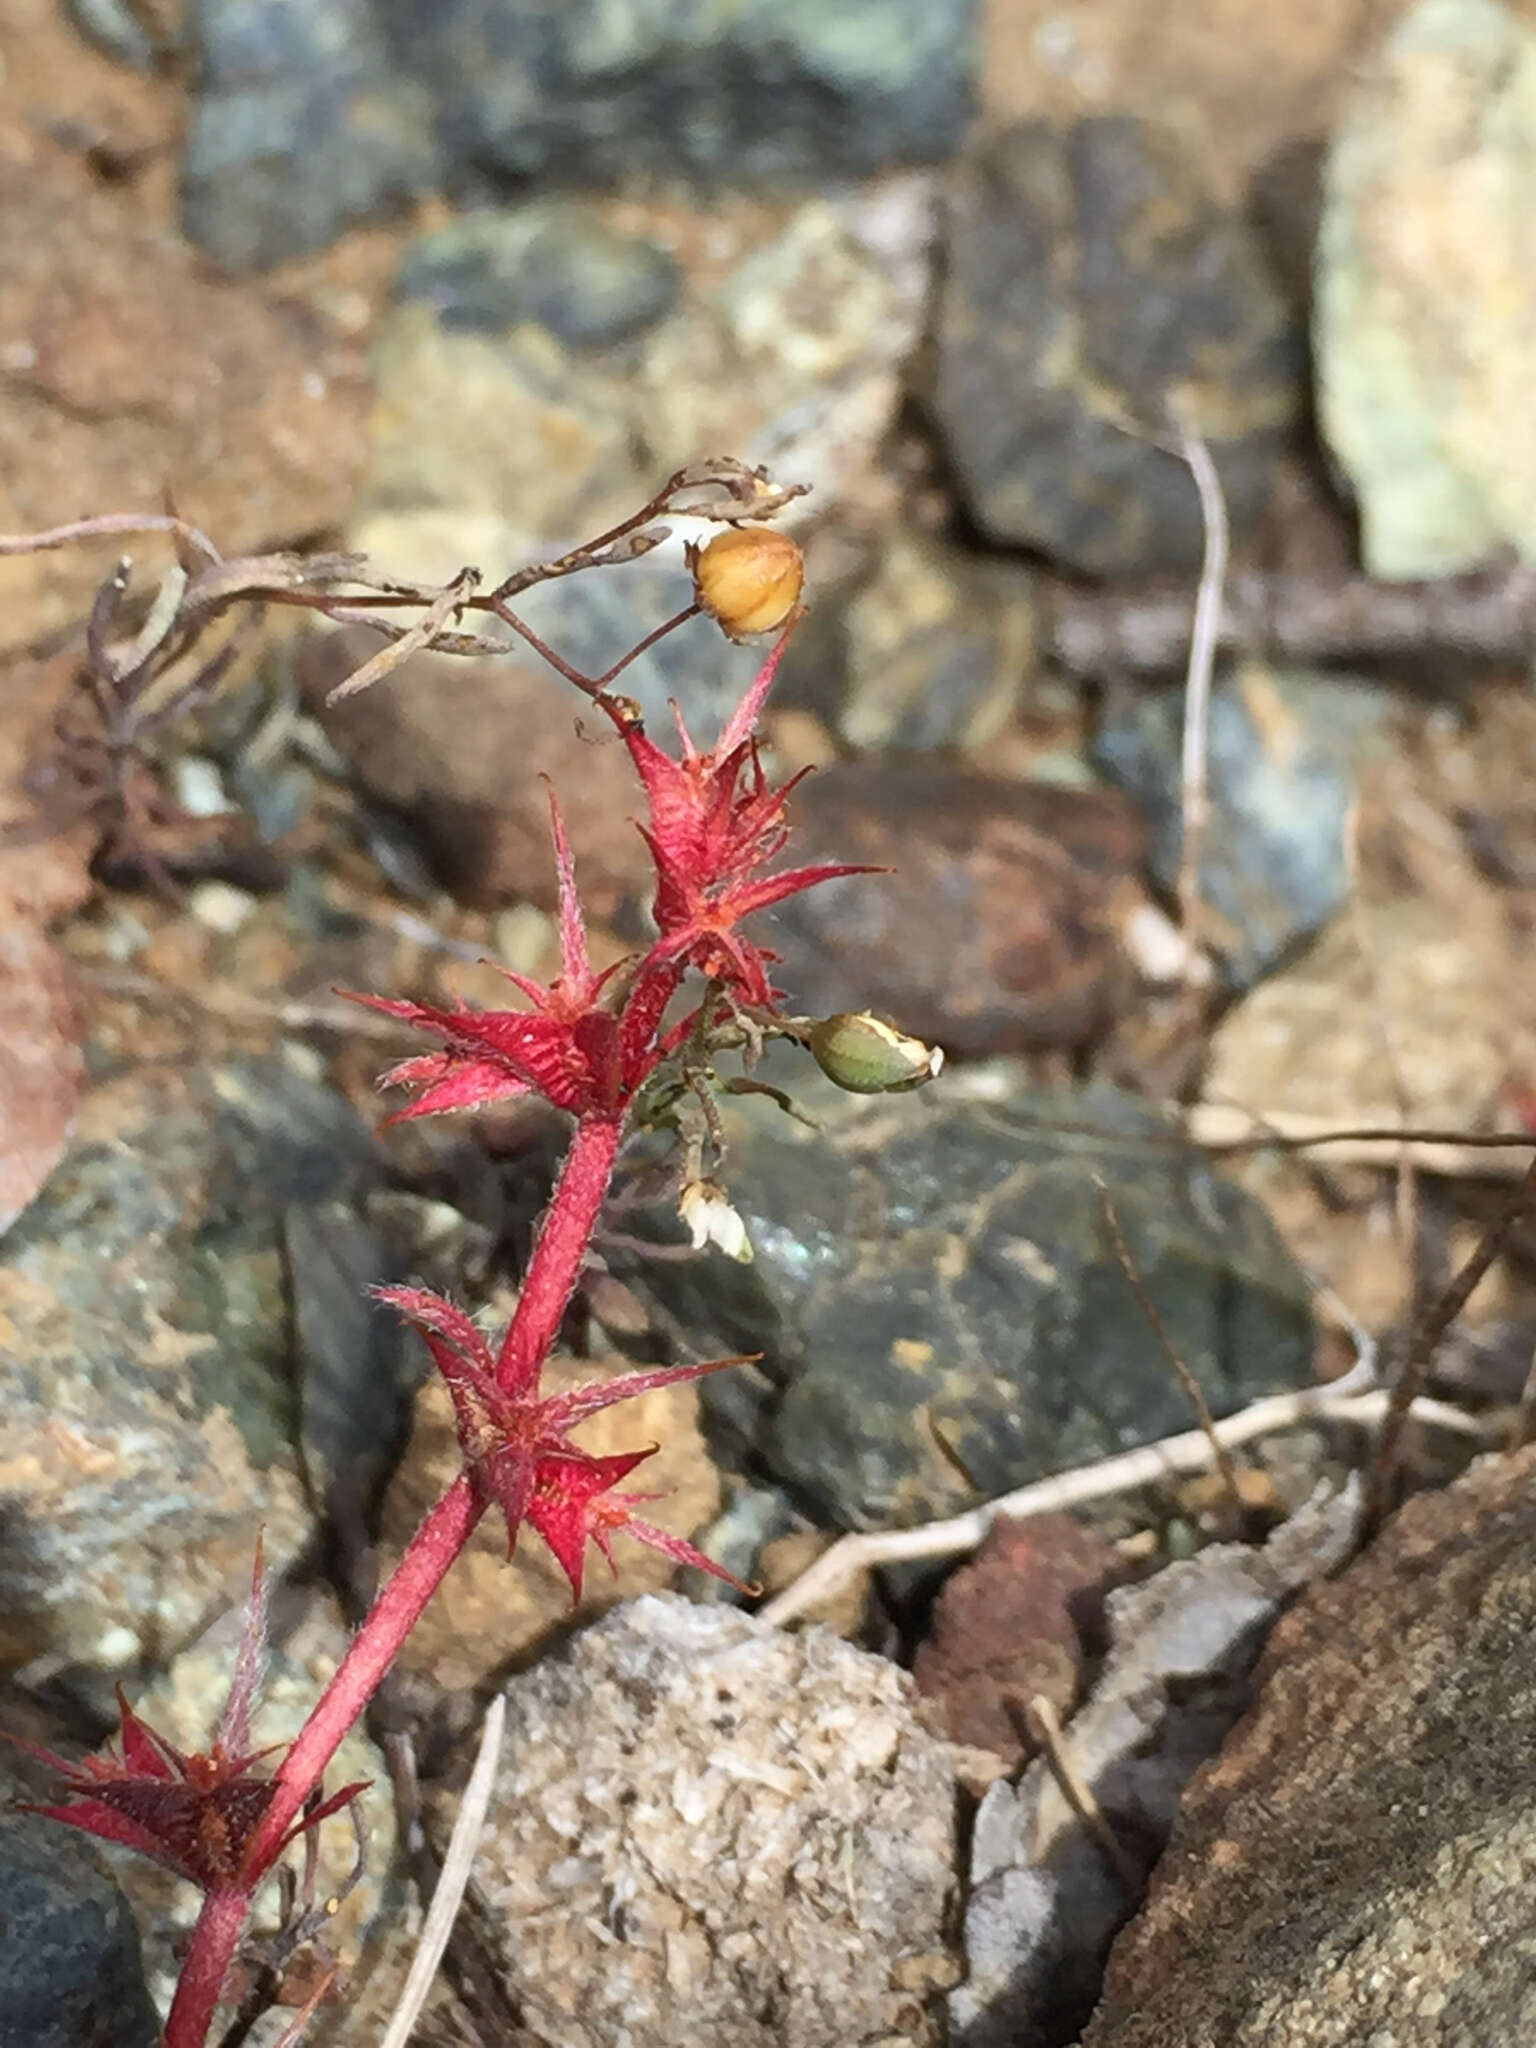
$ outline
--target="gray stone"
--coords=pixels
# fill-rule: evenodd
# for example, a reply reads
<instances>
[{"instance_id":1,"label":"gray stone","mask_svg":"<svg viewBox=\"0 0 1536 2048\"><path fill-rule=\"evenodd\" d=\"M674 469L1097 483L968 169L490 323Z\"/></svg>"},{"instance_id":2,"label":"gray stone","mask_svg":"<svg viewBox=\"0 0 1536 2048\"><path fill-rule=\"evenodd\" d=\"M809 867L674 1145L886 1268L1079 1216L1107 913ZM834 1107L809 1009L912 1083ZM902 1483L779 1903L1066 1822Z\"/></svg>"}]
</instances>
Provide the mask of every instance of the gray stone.
<instances>
[{"instance_id":1,"label":"gray stone","mask_svg":"<svg viewBox=\"0 0 1536 2048\"><path fill-rule=\"evenodd\" d=\"M923 1727L907 1675L819 1628L794 1637L736 1611L652 1595L621 1608L508 1685L506 1730L469 1913L501 1962L525 2023L550 2048L675 2048L841 2048L890 2040L927 2048L937 2039L937 1993L955 1978L947 1924L953 1882L955 1785L943 1745ZM452 1813L433 1815L440 1843Z\"/></svg>"},{"instance_id":2,"label":"gray stone","mask_svg":"<svg viewBox=\"0 0 1536 2048\"><path fill-rule=\"evenodd\" d=\"M451 325L428 304L410 300L397 308L381 333L371 450L356 538L367 550L419 576L438 558L427 514L483 520L476 551L457 560L512 566L552 545L567 546L634 512L671 472L694 460L728 453L813 491L795 511L820 517L882 495L877 454L899 404L902 367L920 335L932 217L930 179L915 172L849 202L808 201L772 225L740 203L712 208L707 229L725 251L717 264L695 264L671 314L612 347L574 346L541 320L490 333ZM592 202L587 233L612 238L617 207Z\"/></svg>"},{"instance_id":3,"label":"gray stone","mask_svg":"<svg viewBox=\"0 0 1536 2048\"><path fill-rule=\"evenodd\" d=\"M187 230L225 264L261 265L328 240L340 229L440 180L473 193L526 189L532 181L599 188L640 179L686 177L707 185L800 187L901 162L938 162L958 144L971 114L980 7L977 0L742 0L729 7L689 0L435 0L197 0L191 26L201 77L185 168Z\"/></svg>"},{"instance_id":4,"label":"gray stone","mask_svg":"<svg viewBox=\"0 0 1536 2048\"><path fill-rule=\"evenodd\" d=\"M140 72L149 72L158 60L175 49L175 39L169 29L155 31L142 11L132 6L132 0L65 0L64 11L81 36L114 60Z\"/></svg>"},{"instance_id":5,"label":"gray stone","mask_svg":"<svg viewBox=\"0 0 1536 2048\"><path fill-rule=\"evenodd\" d=\"M851 748L927 752L954 748L980 753L1015 711L1034 664L1036 621L1028 570L984 560L951 545L899 529L887 535L874 559L845 594L818 601L791 644L775 685L775 703L812 709Z\"/></svg>"},{"instance_id":6,"label":"gray stone","mask_svg":"<svg viewBox=\"0 0 1536 2048\"><path fill-rule=\"evenodd\" d=\"M80 1836L45 1818L16 1811L0 1813L0 2048L155 2048L161 2035L145 1982L137 1930L125 1897Z\"/></svg>"},{"instance_id":7,"label":"gray stone","mask_svg":"<svg viewBox=\"0 0 1536 2048\"><path fill-rule=\"evenodd\" d=\"M1231 986L1244 990L1276 967L1296 946L1320 930L1346 900L1349 884L1344 835L1362 759L1386 745L1389 693L1356 679L1249 664L1220 680L1211 702L1207 769L1211 809L1200 876L1203 901L1214 917L1210 940ZM1095 765L1137 802L1151 829L1151 870L1158 885L1170 894L1176 887L1183 839L1180 764L1184 706L1182 692L1139 695L1113 710L1095 738Z\"/></svg>"},{"instance_id":8,"label":"gray stone","mask_svg":"<svg viewBox=\"0 0 1536 2048\"><path fill-rule=\"evenodd\" d=\"M576 202L556 201L510 211L473 213L420 239L406 254L399 278L399 295L431 304L445 328L495 333L533 320L570 347L605 348L653 326L673 308L681 283L676 259L639 237L616 232L590 209Z\"/></svg>"},{"instance_id":9,"label":"gray stone","mask_svg":"<svg viewBox=\"0 0 1536 2048\"><path fill-rule=\"evenodd\" d=\"M122 1070L102 1077L84 1100L73 1144L44 1191L9 1233L0 1267L0 1391L8 1426L0 1498L6 1539L0 1565L0 1663L11 1668L38 1656L111 1674L169 1654L247 1584L257 1528L265 1525L268 1559L281 1566L312 1532L295 1451L297 1423L281 1219L289 1207L357 1193L382 1177L370 1135L347 1104L278 1057Z\"/></svg>"},{"instance_id":10,"label":"gray stone","mask_svg":"<svg viewBox=\"0 0 1536 2048\"><path fill-rule=\"evenodd\" d=\"M938 161L958 143L971 113L979 12L976 0L791 0L737 0L729 6L674 0L578 0L557 8L528 0L380 0L401 63L433 84L447 158L469 173L601 185L648 174L729 183L806 184L899 161Z\"/></svg>"},{"instance_id":11,"label":"gray stone","mask_svg":"<svg viewBox=\"0 0 1536 2048\"><path fill-rule=\"evenodd\" d=\"M1126 1869L1145 1877L1169 1838L1183 1791L1197 1767L1215 1753L1247 1703L1247 1680L1268 1632L1291 1594L1347 1561L1360 1512L1357 1483L1339 1494L1310 1503L1274 1532L1262 1548L1217 1544L1107 1598L1110 1647L1091 1697L1070 1723L1069 1754L1120 1841ZM1136 1898L1063 1796L1045 1760L1036 1757L1016 1783L998 1781L983 1797L972 1836L964 1913L967 1976L949 2000L954 2048L1059 2048L1076 2038L1097 1998L1110 1941L1132 1912Z\"/></svg>"},{"instance_id":12,"label":"gray stone","mask_svg":"<svg viewBox=\"0 0 1536 2048\"><path fill-rule=\"evenodd\" d=\"M938 1517L1046 1474L1189 1427L1188 1405L1107 1244L1095 1174L1105 1177L1134 1260L1173 1338L1218 1414L1306 1377L1312 1323L1305 1284L1260 1205L1217 1174L1146 1105L1108 1089L972 1102L941 1080L916 1097L827 1101L794 1072L769 1075L813 1108L821 1128L810 1131L761 1098L727 1106L730 1193L756 1248L750 1267L709 1250L693 1259L610 1261L653 1297L698 1356L761 1352L761 1362L700 1383L711 1443L725 1464L767 1473L824 1525L869 1529Z\"/></svg>"},{"instance_id":13,"label":"gray stone","mask_svg":"<svg viewBox=\"0 0 1536 2048\"><path fill-rule=\"evenodd\" d=\"M1406 579L1439 576L1474 566L1505 545L1536 559L1536 451L1526 426L1536 373L1536 271L1531 262L1531 223L1536 214L1536 27L1496 0L1419 0L1401 18L1361 78L1328 156L1317 258L1314 326L1321 427L1359 496L1364 564L1377 577Z\"/></svg>"},{"instance_id":14,"label":"gray stone","mask_svg":"<svg viewBox=\"0 0 1536 2048\"><path fill-rule=\"evenodd\" d=\"M1304 359L1299 336L1246 225L1209 196L1199 171L1169 134L1128 117L1101 115L1060 127L1029 120L995 137L956 173L952 187L932 405L969 509L988 538L1040 550L1071 569L1096 575L1189 570L1201 559L1202 531L1196 492L1183 461L1153 444L1170 434L1170 405L1181 396L1210 447L1238 536L1252 525L1266 501L1285 438L1300 416Z\"/></svg>"},{"instance_id":15,"label":"gray stone","mask_svg":"<svg viewBox=\"0 0 1536 2048\"><path fill-rule=\"evenodd\" d=\"M1277 1627L1255 1677L1257 1702L1191 1789L1145 1906L1113 1950L1103 1996L1082 2048L1463 2048L1504 2048L1536 2038L1536 1815L1529 1793L1536 1726L1536 1448L1511 1457L1488 1457L1451 1488L1410 1501L1347 1572L1313 1586Z\"/></svg>"},{"instance_id":16,"label":"gray stone","mask_svg":"<svg viewBox=\"0 0 1536 2048\"><path fill-rule=\"evenodd\" d=\"M434 184L437 168L429 102L416 82L394 70L371 0L195 0L188 26L199 77L182 169L182 224L190 239L232 272L260 269L328 243L347 226L400 208Z\"/></svg>"}]
</instances>

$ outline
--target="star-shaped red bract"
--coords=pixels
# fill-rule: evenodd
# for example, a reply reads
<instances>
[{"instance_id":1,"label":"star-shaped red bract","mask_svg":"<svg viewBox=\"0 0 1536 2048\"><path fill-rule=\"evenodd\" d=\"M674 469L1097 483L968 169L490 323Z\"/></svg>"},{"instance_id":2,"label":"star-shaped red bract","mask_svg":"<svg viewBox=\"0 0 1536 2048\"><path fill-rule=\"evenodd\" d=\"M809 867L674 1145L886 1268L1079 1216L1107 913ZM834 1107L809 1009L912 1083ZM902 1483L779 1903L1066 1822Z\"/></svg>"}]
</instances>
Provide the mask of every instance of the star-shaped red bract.
<instances>
[{"instance_id":1,"label":"star-shaped red bract","mask_svg":"<svg viewBox=\"0 0 1536 2048\"><path fill-rule=\"evenodd\" d=\"M6 1737L50 1767L77 1797L67 1803L29 1808L114 1844L142 1853L208 1891L241 1878L254 1883L264 1872L245 1870L246 1852L275 1793L275 1783L257 1770L270 1750L249 1751L249 1716L259 1674L265 1637L266 1607L259 1545L251 1603L229 1695L214 1740L206 1753L184 1753L138 1717L119 1686L121 1756L109 1751L72 1761L47 1750ZM360 1780L310 1808L278 1842L263 1868L268 1868L297 1837L340 1809L365 1788Z\"/></svg>"},{"instance_id":2,"label":"star-shaped red bract","mask_svg":"<svg viewBox=\"0 0 1536 2048\"><path fill-rule=\"evenodd\" d=\"M623 961L598 974L591 967L569 844L556 803L550 800L559 876L561 972L547 988L512 969L499 969L533 1005L530 1011L443 1010L414 1002L343 991L354 1000L443 1037L447 1049L408 1059L388 1072L380 1085L418 1087L416 1100L387 1120L393 1122L448 1111L483 1107L493 1102L532 1093L578 1116L619 1114L663 1056L656 1027L682 976L682 966L657 961L633 979L620 1006L607 999Z\"/></svg>"},{"instance_id":3,"label":"star-shaped red bract","mask_svg":"<svg viewBox=\"0 0 1536 2048\"><path fill-rule=\"evenodd\" d=\"M658 1447L603 1456L589 1454L572 1441L570 1431L588 1415L656 1388L697 1378L741 1361L730 1359L628 1374L539 1397L535 1372L510 1385L498 1382L496 1362L486 1339L466 1312L428 1290L389 1286L375 1291L420 1330L449 1389L466 1468L485 1497L499 1505L507 1523L510 1552L525 1521L536 1529L555 1556L580 1599L586 1543L590 1537L612 1564L611 1536L622 1529L651 1547L739 1586L731 1575L691 1545L632 1515L632 1505L648 1497L617 1494L612 1489Z\"/></svg>"},{"instance_id":4,"label":"star-shaped red bract","mask_svg":"<svg viewBox=\"0 0 1536 2048\"><path fill-rule=\"evenodd\" d=\"M825 863L763 876L758 872L784 849L790 834L784 807L807 769L776 790L769 789L759 756L756 727L788 637L774 648L712 749L698 751L675 704L681 756L675 760L651 740L637 718L607 703L646 790L650 820L641 828L653 855L658 881L653 911L662 938L652 957L690 964L749 1004L769 1008L776 997L766 969L775 956L737 931L741 920L822 882L872 870L861 864Z\"/></svg>"}]
</instances>

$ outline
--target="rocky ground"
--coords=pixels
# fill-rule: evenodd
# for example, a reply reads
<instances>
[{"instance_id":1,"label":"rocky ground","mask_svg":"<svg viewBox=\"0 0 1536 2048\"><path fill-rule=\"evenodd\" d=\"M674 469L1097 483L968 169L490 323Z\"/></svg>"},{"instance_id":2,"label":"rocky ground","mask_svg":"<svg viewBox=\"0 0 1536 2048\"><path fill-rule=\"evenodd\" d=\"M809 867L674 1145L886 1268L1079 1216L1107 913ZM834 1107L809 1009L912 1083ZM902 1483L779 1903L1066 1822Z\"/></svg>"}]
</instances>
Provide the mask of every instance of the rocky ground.
<instances>
[{"instance_id":1,"label":"rocky ground","mask_svg":"<svg viewBox=\"0 0 1536 2048\"><path fill-rule=\"evenodd\" d=\"M1513 0L1361 0L1346 9L1006 0L545 8L530 0L0 0L0 537L120 512L209 535L229 586L180 637L197 542L139 529L0 559L0 1727L77 1756L117 1725L114 1688L183 1748L206 1742L229 1682L258 1528L276 1589L259 1743L291 1740L369 1595L458 1467L449 1398L370 1287L411 1281L505 1319L561 1147L555 1120L500 1111L383 1131L375 1079L412 1041L339 988L486 1005L559 966L546 788L562 797L601 965L645 942L650 876L627 758L526 640L415 649L364 692L332 694L388 637L290 601L343 550L423 586L555 556L630 515L682 465L728 455L806 489L779 520L805 551L808 601L765 721L774 772L796 771L794 858L871 864L764 919L794 1009L879 1012L947 1054L922 1093L851 1097L778 1045L750 1094L722 1103L729 1189L756 1258L692 1250L643 1146L625 1156L555 1379L739 1352L754 1362L593 1421L594 1454L655 1441L656 1519L768 1593L761 1611L633 1544L571 1604L551 1556L482 1524L335 1769L369 1784L364 1865L344 1814L323 1825L317 1881L342 1982L306 2038L376 2044L396 2006L492 1697L508 1716L474 1880L416 2037L423 2043L1154 2048L1515 2042L1536 2008L1524 1749L1536 1234L1517 1196L1536 1119L1535 291L1536 15ZM198 1898L189 1883L15 1811L52 1782L22 1750L3 1755L0 2045L154 2042ZM653 554L527 590L519 615L575 668L595 675L690 601L686 519ZM697 616L642 654L622 680L659 735L672 698L707 744L763 657ZM1207 457L1231 535L1202 775L1210 815L1188 860L1187 663L1212 520L1190 460ZM1381 1390L1411 1364L1421 1388L1384 1491ZM1454 1319L1434 1304L1492 1227L1498 1256ZM1223 1476L1196 1434L1188 1374L1239 1446ZM295 1962L250 2039L273 2043L314 1980Z\"/></svg>"}]
</instances>

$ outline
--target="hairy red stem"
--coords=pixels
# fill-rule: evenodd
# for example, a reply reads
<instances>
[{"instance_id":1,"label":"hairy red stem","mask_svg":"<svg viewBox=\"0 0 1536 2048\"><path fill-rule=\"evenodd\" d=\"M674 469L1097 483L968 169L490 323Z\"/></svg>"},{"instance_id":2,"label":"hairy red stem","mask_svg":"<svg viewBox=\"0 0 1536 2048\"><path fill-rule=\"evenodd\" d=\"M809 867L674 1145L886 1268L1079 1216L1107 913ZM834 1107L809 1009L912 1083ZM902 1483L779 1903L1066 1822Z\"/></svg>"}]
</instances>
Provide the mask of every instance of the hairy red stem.
<instances>
[{"instance_id":1,"label":"hairy red stem","mask_svg":"<svg viewBox=\"0 0 1536 2048\"><path fill-rule=\"evenodd\" d=\"M208 1894L181 1977L167 2027L164 2048L201 2048L254 1894L341 1742L363 1711L485 1509L467 1476L461 1474L424 1519L277 1772L275 1796L247 1850L246 1869L252 1874L240 1888ZM544 1220L498 1364L503 1383L531 1380L548 1354L578 1279L622 1137L622 1117L617 1114L579 1121Z\"/></svg>"},{"instance_id":2,"label":"hairy red stem","mask_svg":"<svg viewBox=\"0 0 1536 2048\"><path fill-rule=\"evenodd\" d=\"M361 1713L484 1511L467 1476L460 1474L423 1521L277 1773L275 1795L246 1853L246 1870L251 1873L231 1894L209 1893L196 1928L167 2025L164 2048L202 2048L218 1994L243 1929L253 1894L269 1870L283 1840L340 1744Z\"/></svg>"},{"instance_id":3,"label":"hairy red stem","mask_svg":"<svg viewBox=\"0 0 1536 2048\"><path fill-rule=\"evenodd\" d=\"M612 1173L623 1130L622 1114L585 1117L579 1122L535 1246L514 1314L503 1340L497 1364L497 1378L505 1389L529 1388L552 1347L577 1282Z\"/></svg>"},{"instance_id":4,"label":"hairy red stem","mask_svg":"<svg viewBox=\"0 0 1536 2048\"><path fill-rule=\"evenodd\" d=\"M249 1911L250 1893L241 1885L227 1885L206 1892L190 1946L179 1977L164 2036L166 2048L201 2048L217 2007L223 1983Z\"/></svg>"}]
</instances>

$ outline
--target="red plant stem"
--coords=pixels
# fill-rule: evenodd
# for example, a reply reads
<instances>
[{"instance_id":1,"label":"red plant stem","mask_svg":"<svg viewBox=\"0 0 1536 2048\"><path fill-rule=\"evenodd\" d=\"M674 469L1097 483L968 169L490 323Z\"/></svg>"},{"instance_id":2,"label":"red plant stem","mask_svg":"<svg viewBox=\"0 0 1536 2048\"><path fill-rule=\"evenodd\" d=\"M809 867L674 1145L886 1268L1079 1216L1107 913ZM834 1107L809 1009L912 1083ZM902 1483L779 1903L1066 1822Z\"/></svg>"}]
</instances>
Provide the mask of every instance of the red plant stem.
<instances>
[{"instance_id":1,"label":"red plant stem","mask_svg":"<svg viewBox=\"0 0 1536 2048\"><path fill-rule=\"evenodd\" d=\"M578 1124L540 1233L497 1362L498 1383L509 1390L530 1389L544 1360L550 1352L577 1282L609 1183L623 1131L622 1112L583 1118Z\"/></svg>"},{"instance_id":2,"label":"red plant stem","mask_svg":"<svg viewBox=\"0 0 1536 2048\"><path fill-rule=\"evenodd\" d=\"M201 2048L215 2013L229 1964L245 1924L250 1904L250 1893L243 1885L229 1884L206 1892L177 1986L164 2037L167 2048Z\"/></svg>"},{"instance_id":3,"label":"red plant stem","mask_svg":"<svg viewBox=\"0 0 1536 2048\"><path fill-rule=\"evenodd\" d=\"M274 1797L246 1853L245 1876L237 1887L207 1895L181 1975L166 2028L164 2048L201 2048L254 1893L279 1853L283 1840L351 1726L355 1723L485 1509L466 1475L460 1474L423 1521L279 1769Z\"/></svg>"},{"instance_id":4,"label":"red plant stem","mask_svg":"<svg viewBox=\"0 0 1536 2048\"><path fill-rule=\"evenodd\" d=\"M274 1797L247 1851L242 1885L207 1895L167 2023L164 2048L201 2048L254 1894L344 1737L354 1725L485 1509L466 1474L461 1474L425 1518L276 1774ZM622 1112L580 1120L544 1219L497 1368L502 1381L531 1382L548 1354L578 1279L624 1131Z\"/></svg>"}]
</instances>

